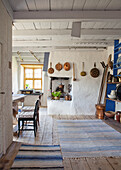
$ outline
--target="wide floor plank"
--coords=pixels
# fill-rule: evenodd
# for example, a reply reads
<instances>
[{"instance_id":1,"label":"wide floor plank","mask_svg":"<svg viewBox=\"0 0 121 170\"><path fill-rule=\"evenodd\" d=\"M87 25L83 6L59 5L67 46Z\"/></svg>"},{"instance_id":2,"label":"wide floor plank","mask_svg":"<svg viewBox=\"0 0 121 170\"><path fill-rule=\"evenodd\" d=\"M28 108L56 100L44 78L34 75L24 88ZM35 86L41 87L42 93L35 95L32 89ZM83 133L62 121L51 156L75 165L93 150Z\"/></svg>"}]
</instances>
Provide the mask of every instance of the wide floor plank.
<instances>
[{"instance_id":1,"label":"wide floor plank","mask_svg":"<svg viewBox=\"0 0 121 170\"><path fill-rule=\"evenodd\" d=\"M70 159L66 158L65 157L63 161L64 169L65 170L73 170L71 166L71 162Z\"/></svg>"},{"instance_id":2,"label":"wide floor plank","mask_svg":"<svg viewBox=\"0 0 121 170\"><path fill-rule=\"evenodd\" d=\"M121 170L121 157L117 158L112 158L114 157L110 158L112 157L106 159L108 160L108 161L115 170Z\"/></svg>"},{"instance_id":3,"label":"wide floor plank","mask_svg":"<svg viewBox=\"0 0 121 170\"><path fill-rule=\"evenodd\" d=\"M113 170L112 166L110 165L106 158L102 157L98 158L86 158L88 164L91 170Z\"/></svg>"},{"instance_id":4,"label":"wide floor plank","mask_svg":"<svg viewBox=\"0 0 121 170\"><path fill-rule=\"evenodd\" d=\"M11 168L9 167L11 167L15 157L16 157L16 156L21 145L21 143L17 142L13 142L8 149L6 154L0 159L0 169L2 170L3 169L7 170Z\"/></svg>"}]
</instances>

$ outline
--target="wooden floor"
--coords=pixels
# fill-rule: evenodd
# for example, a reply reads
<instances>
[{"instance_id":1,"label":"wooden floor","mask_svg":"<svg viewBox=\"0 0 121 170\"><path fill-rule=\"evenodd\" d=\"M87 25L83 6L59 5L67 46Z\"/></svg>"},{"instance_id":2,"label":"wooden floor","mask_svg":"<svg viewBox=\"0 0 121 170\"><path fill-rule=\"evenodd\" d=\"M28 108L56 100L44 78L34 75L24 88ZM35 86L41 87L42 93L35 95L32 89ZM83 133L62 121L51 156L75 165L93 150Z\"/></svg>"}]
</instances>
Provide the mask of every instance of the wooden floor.
<instances>
[{"instance_id":1,"label":"wooden floor","mask_svg":"<svg viewBox=\"0 0 121 170\"><path fill-rule=\"evenodd\" d=\"M38 128L37 137L35 138L33 132L25 131L21 133L19 138L18 139L17 134L14 134L13 141L13 142L9 148L8 149L7 154L2 157L0 161L0 169L10 169L11 166L18 151L20 147L21 143L38 144L52 144L54 145L59 144L59 139L57 131L57 124L56 119L78 119L76 120L83 119L95 119L95 116L88 116L90 115L82 116L84 115L78 116L54 116L52 117L47 115L47 109L45 108L40 108L40 125ZM106 158L105 157L97 158L88 158L84 157L86 158L67 158L63 160L65 170L121 170L121 157L115 158L110 157ZM104 120L105 122L120 132L121 132L121 124L112 120Z\"/></svg>"}]
</instances>

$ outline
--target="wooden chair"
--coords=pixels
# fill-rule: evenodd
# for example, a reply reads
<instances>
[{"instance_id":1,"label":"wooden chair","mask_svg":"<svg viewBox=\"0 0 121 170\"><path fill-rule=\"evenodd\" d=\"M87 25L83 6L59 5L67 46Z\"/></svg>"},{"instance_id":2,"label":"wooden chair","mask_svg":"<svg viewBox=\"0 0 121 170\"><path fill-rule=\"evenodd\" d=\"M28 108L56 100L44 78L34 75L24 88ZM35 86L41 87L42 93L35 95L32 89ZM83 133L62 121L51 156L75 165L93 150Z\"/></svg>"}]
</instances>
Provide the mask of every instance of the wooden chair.
<instances>
[{"instance_id":1,"label":"wooden chair","mask_svg":"<svg viewBox=\"0 0 121 170\"><path fill-rule=\"evenodd\" d=\"M34 131L34 135L36 138L37 126L37 115L39 111L39 100L37 100L35 104L35 108L34 111L25 112L23 111L19 114L18 115L18 138L20 134L20 130L24 131L29 131L33 130ZM32 123L33 128L32 129L26 128L23 127L25 126L29 126L31 125L27 123L27 121L31 121ZM20 129L20 123L22 120L22 128Z\"/></svg>"},{"instance_id":2,"label":"wooden chair","mask_svg":"<svg viewBox=\"0 0 121 170\"><path fill-rule=\"evenodd\" d=\"M24 106L22 109L22 111L26 112L33 111L34 111L35 107L33 106Z\"/></svg>"},{"instance_id":3,"label":"wooden chair","mask_svg":"<svg viewBox=\"0 0 121 170\"><path fill-rule=\"evenodd\" d=\"M24 106L22 109L22 111L27 112L34 111L34 106ZM42 95L39 95L39 106L41 106L41 96L44 94L40 94ZM39 126L39 111L38 109L37 116L37 120Z\"/></svg>"}]
</instances>

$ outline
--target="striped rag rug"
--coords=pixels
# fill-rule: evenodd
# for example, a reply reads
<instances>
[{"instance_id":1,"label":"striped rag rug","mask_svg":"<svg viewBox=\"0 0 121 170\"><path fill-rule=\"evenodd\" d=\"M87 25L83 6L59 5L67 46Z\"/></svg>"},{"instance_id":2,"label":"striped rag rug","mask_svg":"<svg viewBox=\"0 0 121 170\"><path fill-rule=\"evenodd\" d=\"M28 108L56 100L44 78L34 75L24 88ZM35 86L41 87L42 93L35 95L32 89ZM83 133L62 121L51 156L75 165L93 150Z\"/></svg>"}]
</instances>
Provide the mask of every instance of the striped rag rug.
<instances>
[{"instance_id":1,"label":"striped rag rug","mask_svg":"<svg viewBox=\"0 0 121 170\"><path fill-rule=\"evenodd\" d=\"M46 170L44 169L55 170L63 170L63 161L60 148L60 145L32 145L22 144L18 152L18 153L15 158L12 167L10 168L15 170L19 169L23 169L21 170L28 169L41 169Z\"/></svg>"},{"instance_id":2,"label":"striped rag rug","mask_svg":"<svg viewBox=\"0 0 121 170\"><path fill-rule=\"evenodd\" d=\"M101 120L58 120L58 129L60 141L60 144L62 152L63 157L89 157L107 157L114 156L116 157L121 156L121 133L118 132L106 124Z\"/></svg>"}]
</instances>

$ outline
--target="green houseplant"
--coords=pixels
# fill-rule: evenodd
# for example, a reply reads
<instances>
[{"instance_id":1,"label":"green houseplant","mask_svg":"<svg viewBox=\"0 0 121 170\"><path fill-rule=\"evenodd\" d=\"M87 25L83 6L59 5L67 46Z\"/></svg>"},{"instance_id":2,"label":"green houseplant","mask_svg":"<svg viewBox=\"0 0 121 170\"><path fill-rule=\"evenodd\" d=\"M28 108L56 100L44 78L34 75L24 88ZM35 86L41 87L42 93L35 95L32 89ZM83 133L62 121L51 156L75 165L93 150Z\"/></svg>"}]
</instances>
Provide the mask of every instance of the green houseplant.
<instances>
[{"instance_id":1,"label":"green houseplant","mask_svg":"<svg viewBox=\"0 0 121 170\"><path fill-rule=\"evenodd\" d=\"M61 95L61 92L59 90L58 92L54 91L53 93L52 91L52 95L55 100L59 100Z\"/></svg>"}]
</instances>

